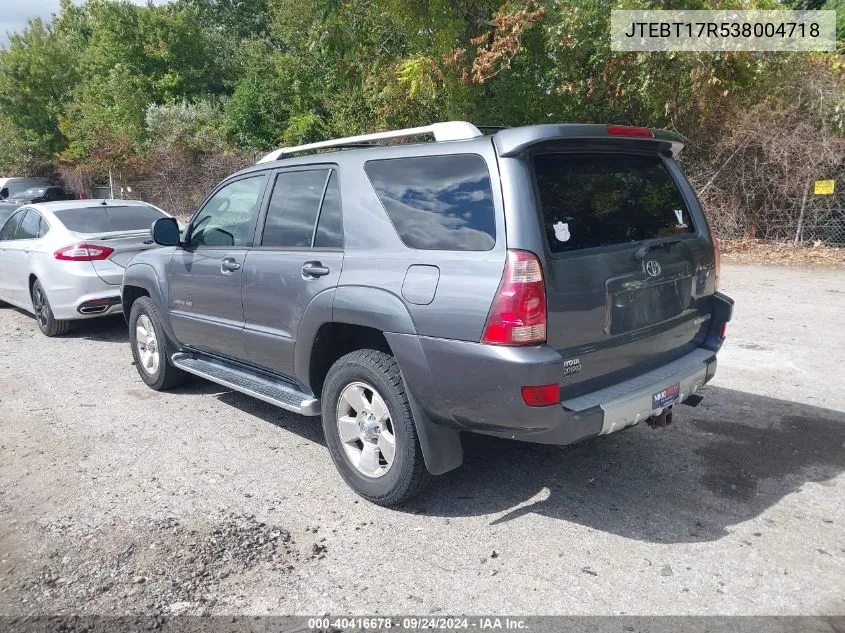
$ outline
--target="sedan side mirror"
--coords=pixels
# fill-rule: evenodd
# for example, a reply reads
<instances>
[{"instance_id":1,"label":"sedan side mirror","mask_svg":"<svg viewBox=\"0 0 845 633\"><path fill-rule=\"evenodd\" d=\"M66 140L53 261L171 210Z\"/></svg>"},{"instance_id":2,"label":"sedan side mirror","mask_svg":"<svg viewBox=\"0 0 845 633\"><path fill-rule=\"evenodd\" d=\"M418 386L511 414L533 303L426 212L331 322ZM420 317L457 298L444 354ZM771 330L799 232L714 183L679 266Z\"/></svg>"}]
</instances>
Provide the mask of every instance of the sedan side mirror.
<instances>
[{"instance_id":1,"label":"sedan side mirror","mask_svg":"<svg viewBox=\"0 0 845 633\"><path fill-rule=\"evenodd\" d=\"M158 218L152 225L151 230L151 236L153 241L157 244L163 246L175 246L179 245L180 237L179 225L176 219L171 217Z\"/></svg>"}]
</instances>

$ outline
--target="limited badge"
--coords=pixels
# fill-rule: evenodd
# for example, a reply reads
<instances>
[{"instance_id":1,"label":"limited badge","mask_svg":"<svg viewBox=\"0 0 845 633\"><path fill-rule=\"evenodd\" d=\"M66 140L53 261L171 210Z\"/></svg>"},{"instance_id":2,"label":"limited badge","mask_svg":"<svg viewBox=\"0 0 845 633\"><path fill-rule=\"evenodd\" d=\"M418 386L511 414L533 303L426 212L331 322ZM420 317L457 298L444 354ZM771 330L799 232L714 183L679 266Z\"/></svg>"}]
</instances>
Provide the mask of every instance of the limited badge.
<instances>
[{"instance_id":1,"label":"limited badge","mask_svg":"<svg viewBox=\"0 0 845 633\"><path fill-rule=\"evenodd\" d=\"M553 226L555 232L555 236L557 240L561 242L565 242L569 240L571 236L569 229L568 223L560 222L556 222Z\"/></svg>"},{"instance_id":2,"label":"limited badge","mask_svg":"<svg viewBox=\"0 0 845 633\"><path fill-rule=\"evenodd\" d=\"M686 228L687 226L683 219L683 209L675 209L674 211L677 221L677 228Z\"/></svg>"}]
</instances>

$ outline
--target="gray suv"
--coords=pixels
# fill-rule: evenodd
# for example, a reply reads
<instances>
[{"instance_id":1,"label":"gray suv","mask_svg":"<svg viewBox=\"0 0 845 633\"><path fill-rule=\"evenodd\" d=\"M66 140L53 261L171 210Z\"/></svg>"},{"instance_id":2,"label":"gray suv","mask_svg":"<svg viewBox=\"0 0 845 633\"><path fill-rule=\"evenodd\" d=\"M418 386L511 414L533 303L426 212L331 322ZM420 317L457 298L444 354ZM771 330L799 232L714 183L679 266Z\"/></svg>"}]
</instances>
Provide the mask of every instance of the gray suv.
<instances>
[{"instance_id":1,"label":"gray suv","mask_svg":"<svg viewBox=\"0 0 845 633\"><path fill-rule=\"evenodd\" d=\"M467 122L452 122L280 149L221 183L194 214L183 237L172 217L155 221L151 238L162 247L137 254L126 269L121 294L136 366L143 381L154 389L168 389L191 373L306 416L320 416L330 454L342 477L360 495L383 506L401 503L422 489L429 480L462 464L461 430L560 446L646 422L656 427L669 424L674 404L698 404L702 386L712 378L734 302L718 291L719 253L696 196L675 160L682 146L671 133L643 128L597 125L543 125L501 130L489 137ZM422 135L434 135L434 142L406 142ZM402 144L380 142L403 137Z\"/></svg>"}]
</instances>

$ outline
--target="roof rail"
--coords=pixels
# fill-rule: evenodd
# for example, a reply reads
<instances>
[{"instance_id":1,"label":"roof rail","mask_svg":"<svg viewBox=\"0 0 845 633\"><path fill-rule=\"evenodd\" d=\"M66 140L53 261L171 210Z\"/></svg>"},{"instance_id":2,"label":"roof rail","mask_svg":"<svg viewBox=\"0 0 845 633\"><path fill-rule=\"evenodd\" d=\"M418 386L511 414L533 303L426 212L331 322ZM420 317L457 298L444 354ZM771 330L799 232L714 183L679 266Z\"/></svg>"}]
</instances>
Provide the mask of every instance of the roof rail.
<instances>
[{"instance_id":1,"label":"roof rail","mask_svg":"<svg viewBox=\"0 0 845 633\"><path fill-rule=\"evenodd\" d=\"M440 122L425 126L355 136L289 147L280 148L267 154L256 163L258 164L277 160L286 155L305 151L358 144L364 142L386 139L416 136L430 134L434 136L435 141L466 140L482 136L481 132L477 127L470 123L462 121L452 121L450 122Z\"/></svg>"}]
</instances>

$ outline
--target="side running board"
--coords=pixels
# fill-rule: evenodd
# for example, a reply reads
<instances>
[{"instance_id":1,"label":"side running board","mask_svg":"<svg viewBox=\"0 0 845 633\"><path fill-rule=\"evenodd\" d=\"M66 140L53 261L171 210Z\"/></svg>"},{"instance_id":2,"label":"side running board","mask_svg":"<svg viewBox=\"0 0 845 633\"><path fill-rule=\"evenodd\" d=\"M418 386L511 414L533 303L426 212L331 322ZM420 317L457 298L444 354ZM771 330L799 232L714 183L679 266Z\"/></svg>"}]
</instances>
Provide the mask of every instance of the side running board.
<instances>
[{"instance_id":1,"label":"side running board","mask_svg":"<svg viewBox=\"0 0 845 633\"><path fill-rule=\"evenodd\" d=\"M320 401L313 396L302 392L292 383L279 379L275 379L251 372L235 365L209 357L181 352L173 355L170 360L175 366L187 372L293 412L308 416L321 415Z\"/></svg>"}]
</instances>

